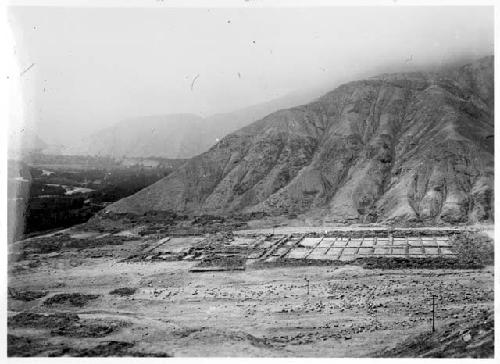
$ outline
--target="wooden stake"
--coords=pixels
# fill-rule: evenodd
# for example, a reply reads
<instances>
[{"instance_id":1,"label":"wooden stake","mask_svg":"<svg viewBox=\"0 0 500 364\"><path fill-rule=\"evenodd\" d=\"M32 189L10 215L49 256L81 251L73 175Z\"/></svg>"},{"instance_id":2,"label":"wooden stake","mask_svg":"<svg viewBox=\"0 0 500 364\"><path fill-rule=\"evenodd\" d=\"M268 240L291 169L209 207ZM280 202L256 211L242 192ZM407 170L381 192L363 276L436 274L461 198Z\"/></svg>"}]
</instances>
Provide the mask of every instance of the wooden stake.
<instances>
[{"instance_id":1,"label":"wooden stake","mask_svg":"<svg viewBox=\"0 0 500 364\"><path fill-rule=\"evenodd\" d=\"M432 297L432 332L435 332L435 297L437 297L437 296L433 294Z\"/></svg>"}]
</instances>

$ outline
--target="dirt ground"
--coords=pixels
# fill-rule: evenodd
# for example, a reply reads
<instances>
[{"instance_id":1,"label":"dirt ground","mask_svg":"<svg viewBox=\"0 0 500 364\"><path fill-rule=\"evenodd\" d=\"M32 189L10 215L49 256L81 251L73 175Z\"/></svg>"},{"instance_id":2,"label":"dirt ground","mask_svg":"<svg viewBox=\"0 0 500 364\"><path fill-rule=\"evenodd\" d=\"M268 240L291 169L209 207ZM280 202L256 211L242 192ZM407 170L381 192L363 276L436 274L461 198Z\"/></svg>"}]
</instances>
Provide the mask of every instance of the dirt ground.
<instances>
[{"instance_id":1,"label":"dirt ground","mask_svg":"<svg viewBox=\"0 0 500 364\"><path fill-rule=\"evenodd\" d=\"M454 346L461 343L472 348L462 356L493 357L493 342L483 343L493 337L492 325L494 274L493 266L476 269L394 269L390 270L368 269L355 265L331 266L327 265L307 266L248 267L243 271L189 272L197 262L184 260L130 261L123 260L142 246L144 241L129 239L120 245L112 245L87 251L82 248L56 253L36 254L9 265L9 288L16 292L44 292L27 300L15 295L10 296L8 302L8 356L186 356L331 357L416 356L454 356L452 351L437 351L440 340L426 341L428 351L404 351L401 346L409 342L454 333ZM435 323L436 332L432 334L432 295L436 295Z\"/></svg>"}]
</instances>

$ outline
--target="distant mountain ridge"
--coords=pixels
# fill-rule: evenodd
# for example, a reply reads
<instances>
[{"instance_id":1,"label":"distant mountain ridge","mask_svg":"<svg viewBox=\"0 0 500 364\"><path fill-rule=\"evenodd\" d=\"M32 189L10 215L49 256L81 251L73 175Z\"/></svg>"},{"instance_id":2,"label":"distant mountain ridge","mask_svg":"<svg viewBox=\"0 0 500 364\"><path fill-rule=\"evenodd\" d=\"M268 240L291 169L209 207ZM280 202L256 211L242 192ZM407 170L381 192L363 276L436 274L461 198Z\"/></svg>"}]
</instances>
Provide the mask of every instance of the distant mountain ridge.
<instances>
[{"instance_id":1,"label":"distant mountain ridge","mask_svg":"<svg viewBox=\"0 0 500 364\"><path fill-rule=\"evenodd\" d=\"M95 133L75 145L65 148L62 153L72 155L97 155L117 158L138 157L190 158L207 150L226 135L277 110L290 107L304 102L308 102L321 93L315 91L297 93L228 113L221 113L205 118L192 114L176 114L147 116L125 120Z\"/></svg>"},{"instance_id":2,"label":"distant mountain ridge","mask_svg":"<svg viewBox=\"0 0 500 364\"><path fill-rule=\"evenodd\" d=\"M386 74L344 84L311 103L275 112L225 137L208 151L191 159L170 175L139 192L109 206L108 211L141 213L151 210L171 210L195 213L224 213L262 211L299 214L329 222L400 222L453 223L493 220L494 136L494 91L493 56L462 66L431 73Z\"/></svg>"}]
</instances>

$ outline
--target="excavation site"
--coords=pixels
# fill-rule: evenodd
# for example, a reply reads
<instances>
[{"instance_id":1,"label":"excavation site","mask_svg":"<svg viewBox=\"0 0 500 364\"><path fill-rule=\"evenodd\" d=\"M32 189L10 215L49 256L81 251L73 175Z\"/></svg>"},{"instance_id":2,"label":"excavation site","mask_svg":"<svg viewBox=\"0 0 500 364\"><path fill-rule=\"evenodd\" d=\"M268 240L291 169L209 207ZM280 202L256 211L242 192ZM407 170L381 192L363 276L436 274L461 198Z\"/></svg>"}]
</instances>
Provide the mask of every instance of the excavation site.
<instances>
[{"instance_id":1,"label":"excavation site","mask_svg":"<svg viewBox=\"0 0 500 364\"><path fill-rule=\"evenodd\" d=\"M78 358L133 357L156 358L267 358L382 359L494 359L495 341L495 19L494 1L455 6L435 0L433 6L415 5L403 0L353 6L335 1L272 0L218 1L167 0L143 1L43 1L35 6L31 0L12 0L6 9L10 59L4 80L10 90L5 171L6 221L0 221L6 247L6 346L4 356L10 358Z\"/></svg>"},{"instance_id":2,"label":"excavation site","mask_svg":"<svg viewBox=\"0 0 500 364\"><path fill-rule=\"evenodd\" d=\"M406 228L394 229L378 227L318 228L283 227L231 230L229 222L223 232L207 233L190 220L192 232L178 230L171 226L162 234L158 215L155 222L131 222L129 218L115 218L104 223L86 224L17 242L9 248L8 348L11 356L220 356L284 357L490 357L493 349L493 249L488 230L464 228Z\"/></svg>"}]
</instances>

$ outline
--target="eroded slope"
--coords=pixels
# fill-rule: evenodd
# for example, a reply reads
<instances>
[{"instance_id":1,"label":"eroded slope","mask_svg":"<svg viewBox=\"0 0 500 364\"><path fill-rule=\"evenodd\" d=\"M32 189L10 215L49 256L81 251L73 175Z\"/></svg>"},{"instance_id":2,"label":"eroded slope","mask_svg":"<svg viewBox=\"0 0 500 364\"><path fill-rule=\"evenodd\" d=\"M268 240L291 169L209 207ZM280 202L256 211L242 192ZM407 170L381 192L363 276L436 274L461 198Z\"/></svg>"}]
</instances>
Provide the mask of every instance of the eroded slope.
<instances>
[{"instance_id":1,"label":"eroded slope","mask_svg":"<svg viewBox=\"0 0 500 364\"><path fill-rule=\"evenodd\" d=\"M421 221L427 223L445 222L450 223L492 220L493 178L493 57L487 57L476 62L441 74L418 73L386 75L343 85L312 103L276 112L226 137L205 153L192 159L175 172L151 186L110 206L108 210L118 212L143 212L151 210L170 210L199 213L220 213L264 211L275 213L300 213L330 221Z\"/></svg>"}]
</instances>

